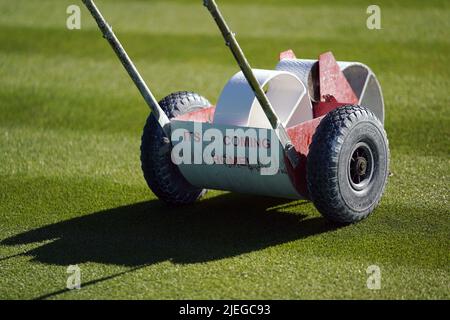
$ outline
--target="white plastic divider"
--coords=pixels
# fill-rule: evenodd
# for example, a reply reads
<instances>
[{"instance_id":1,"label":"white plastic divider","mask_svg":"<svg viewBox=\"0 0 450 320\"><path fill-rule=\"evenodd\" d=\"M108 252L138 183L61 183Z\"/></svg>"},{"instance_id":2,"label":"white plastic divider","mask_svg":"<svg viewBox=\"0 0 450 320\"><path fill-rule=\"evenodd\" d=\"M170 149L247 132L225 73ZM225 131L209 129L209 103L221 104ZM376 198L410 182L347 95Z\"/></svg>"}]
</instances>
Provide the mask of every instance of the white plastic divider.
<instances>
[{"instance_id":1,"label":"white plastic divider","mask_svg":"<svg viewBox=\"0 0 450 320\"><path fill-rule=\"evenodd\" d=\"M383 124L385 116L385 106L381 87L375 75L369 67L361 63L355 62L344 62L338 61L338 64L347 80L355 93L359 99L359 104L369 108L379 119ZM317 80L313 79L318 75L312 75L318 63L318 60L300 59L284 59L278 63L276 70L289 72L296 75L308 89L309 95L312 101L317 101L321 98L316 96L319 90Z\"/></svg>"},{"instance_id":2,"label":"white plastic divider","mask_svg":"<svg viewBox=\"0 0 450 320\"><path fill-rule=\"evenodd\" d=\"M286 128L302 122L313 119L313 114L311 102L305 86L299 78L290 72L282 71L254 69L255 76L262 87L266 89L267 96L280 120ZM252 90L241 71L231 78L223 90L218 102L216 109L213 124L244 126L262 128L271 128L270 124Z\"/></svg>"}]
</instances>

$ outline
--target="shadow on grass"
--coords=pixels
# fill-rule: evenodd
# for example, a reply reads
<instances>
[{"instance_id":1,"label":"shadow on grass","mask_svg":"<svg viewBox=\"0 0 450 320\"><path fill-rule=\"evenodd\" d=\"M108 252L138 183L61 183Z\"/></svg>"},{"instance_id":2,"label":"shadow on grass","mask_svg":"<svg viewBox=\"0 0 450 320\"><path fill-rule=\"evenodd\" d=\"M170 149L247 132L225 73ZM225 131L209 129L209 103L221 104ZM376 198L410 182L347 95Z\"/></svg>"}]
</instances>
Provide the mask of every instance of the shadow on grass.
<instances>
[{"instance_id":1,"label":"shadow on grass","mask_svg":"<svg viewBox=\"0 0 450 320\"><path fill-rule=\"evenodd\" d=\"M204 262L235 256L336 229L338 227L321 218L313 218L305 219L306 215L285 213L278 210L293 205L284 200L227 193L212 198L203 200L192 206L179 208L169 208L159 201L155 200L107 210L90 214L22 233L1 241L1 245L16 245L53 240L24 254L42 263L57 265L66 265L88 262L136 267L147 265L169 260L181 264ZM306 204L296 202L297 206Z\"/></svg>"},{"instance_id":2,"label":"shadow on grass","mask_svg":"<svg viewBox=\"0 0 450 320\"><path fill-rule=\"evenodd\" d=\"M46 241L50 241L22 255L32 256L32 260L48 264L65 266L90 262L125 266L128 270L82 283L83 288L130 273L156 263L169 260L174 263L183 264L205 262L235 256L334 230L339 227L320 217L308 218L303 214L293 214L280 211L289 207L306 205L306 202L291 202L286 200L262 197L256 197L227 193L201 201L192 206L179 208L171 208L156 200L115 208L86 215L19 234L1 241L1 245L18 245ZM42 295L35 299L48 299L70 291L65 288ZM22 254L18 254L6 258L13 258Z\"/></svg>"}]
</instances>

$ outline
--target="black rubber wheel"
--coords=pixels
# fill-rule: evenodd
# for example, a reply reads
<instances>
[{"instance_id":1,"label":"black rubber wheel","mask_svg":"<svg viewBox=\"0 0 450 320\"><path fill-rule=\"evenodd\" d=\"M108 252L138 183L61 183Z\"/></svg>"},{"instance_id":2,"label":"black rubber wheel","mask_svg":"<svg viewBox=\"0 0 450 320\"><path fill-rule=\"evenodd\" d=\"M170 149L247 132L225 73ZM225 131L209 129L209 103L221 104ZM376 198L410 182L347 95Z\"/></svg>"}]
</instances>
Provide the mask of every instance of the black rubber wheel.
<instances>
[{"instance_id":1,"label":"black rubber wheel","mask_svg":"<svg viewBox=\"0 0 450 320\"><path fill-rule=\"evenodd\" d=\"M194 202L206 193L206 190L200 189L191 185L182 175L177 166L172 163L171 158L171 147L170 140L166 138L161 127L158 124L154 116L150 113L143 131L141 147L141 165L146 182L155 195L161 200L171 205L183 205L190 204ZM159 104L169 118L169 119L180 115L211 106L208 100L198 94L190 92L178 92L169 95L160 101Z\"/></svg>"},{"instance_id":2,"label":"black rubber wheel","mask_svg":"<svg viewBox=\"0 0 450 320\"><path fill-rule=\"evenodd\" d=\"M389 153L388 140L383 126L377 117L368 109L360 106L345 106L332 111L326 115L319 125L313 137L307 160L307 184L310 197L319 212L325 217L335 222L348 224L360 221L370 215L378 205L384 192L389 172Z\"/></svg>"}]
</instances>

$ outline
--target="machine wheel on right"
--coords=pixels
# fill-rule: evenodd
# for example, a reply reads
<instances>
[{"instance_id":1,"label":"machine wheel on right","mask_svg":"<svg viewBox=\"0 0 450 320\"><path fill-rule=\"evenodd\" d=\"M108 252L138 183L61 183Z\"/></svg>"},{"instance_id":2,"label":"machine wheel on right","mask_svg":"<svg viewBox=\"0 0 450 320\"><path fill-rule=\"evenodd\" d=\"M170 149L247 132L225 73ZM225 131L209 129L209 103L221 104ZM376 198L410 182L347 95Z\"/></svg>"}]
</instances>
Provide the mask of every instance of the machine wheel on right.
<instances>
[{"instance_id":1,"label":"machine wheel on right","mask_svg":"<svg viewBox=\"0 0 450 320\"><path fill-rule=\"evenodd\" d=\"M344 106L330 112L322 120L318 127L311 143L307 161L307 184L310 197L319 212L325 217L335 222L347 224L357 222L369 216L378 205L383 194L389 173L389 148L386 133L381 122L369 109L359 106Z\"/></svg>"}]
</instances>

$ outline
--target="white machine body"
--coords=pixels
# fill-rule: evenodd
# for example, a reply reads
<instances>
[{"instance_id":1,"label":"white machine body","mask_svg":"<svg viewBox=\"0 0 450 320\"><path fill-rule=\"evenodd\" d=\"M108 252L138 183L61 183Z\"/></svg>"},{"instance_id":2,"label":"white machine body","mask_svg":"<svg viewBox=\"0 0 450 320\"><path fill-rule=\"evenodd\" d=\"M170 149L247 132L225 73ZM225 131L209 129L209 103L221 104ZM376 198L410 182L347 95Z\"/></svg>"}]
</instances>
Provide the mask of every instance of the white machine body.
<instances>
[{"instance_id":1,"label":"white machine body","mask_svg":"<svg viewBox=\"0 0 450 320\"><path fill-rule=\"evenodd\" d=\"M270 146L270 153L277 147L279 156L279 169L275 175L262 175L260 167L252 165L202 164L178 164L180 171L190 184L202 188L257 194L295 199L303 199L290 175L281 144L277 141ZM256 78L265 91L275 111L283 125L289 128L314 119L313 105L318 99L314 73L318 64L317 60L284 59L277 65L276 70L254 70ZM201 130L217 129L226 137L228 129L240 129L244 130L253 129L262 129L266 130L264 136L271 137L274 133L258 101L243 74L239 72L232 77L223 89L214 112L214 117L209 121L201 124ZM369 108L377 115L380 120L384 122L384 103L380 86L373 72L366 66L360 63L346 62L338 62L342 72L358 98L361 105ZM198 129L198 123L194 121L180 120L174 119L171 123L172 131L179 129L183 130L193 137ZM192 159L198 150L192 148ZM248 153L252 147L249 146L244 152ZM174 146L181 141L171 141ZM206 147L207 143L203 142L202 148Z\"/></svg>"}]
</instances>

